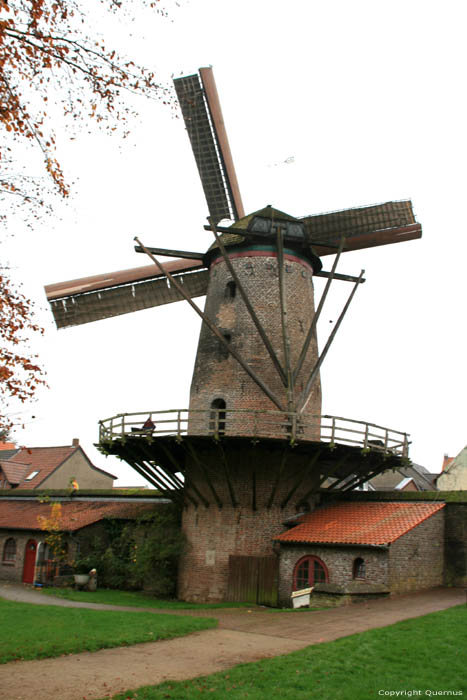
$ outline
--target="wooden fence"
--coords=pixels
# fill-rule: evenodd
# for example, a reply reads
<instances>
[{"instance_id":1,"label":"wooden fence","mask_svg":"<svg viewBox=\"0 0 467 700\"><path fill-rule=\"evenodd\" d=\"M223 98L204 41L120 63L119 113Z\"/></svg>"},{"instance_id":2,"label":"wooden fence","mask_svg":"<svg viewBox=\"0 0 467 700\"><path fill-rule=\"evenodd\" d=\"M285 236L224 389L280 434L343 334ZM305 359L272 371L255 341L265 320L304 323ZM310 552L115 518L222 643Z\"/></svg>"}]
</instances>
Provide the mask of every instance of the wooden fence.
<instances>
[{"instance_id":1,"label":"wooden fence","mask_svg":"<svg viewBox=\"0 0 467 700\"><path fill-rule=\"evenodd\" d=\"M161 436L170 435L182 438L186 435L211 435L216 438L227 436L255 438L274 438L285 439L293 443L306 440L307 429L311 429L319 441L334 444L344 444L407 457L409 445L409 435L405 433L367 422L328 415L307 416L304 420L296 414L277 411L212 409L206 410L173 409L165 411L149 411L133 413L122 413L99 422L99 441L104 444L129 436Z\"/></svg>"}]
</instances>

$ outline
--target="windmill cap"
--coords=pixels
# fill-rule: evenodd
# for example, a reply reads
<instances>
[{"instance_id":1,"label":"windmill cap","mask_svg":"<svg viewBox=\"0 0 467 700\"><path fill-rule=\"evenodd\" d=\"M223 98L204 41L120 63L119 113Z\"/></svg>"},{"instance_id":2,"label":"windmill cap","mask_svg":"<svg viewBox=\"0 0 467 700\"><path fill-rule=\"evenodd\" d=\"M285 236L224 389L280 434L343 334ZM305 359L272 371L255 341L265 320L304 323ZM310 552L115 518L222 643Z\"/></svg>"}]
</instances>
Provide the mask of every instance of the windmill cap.
<instances>
[{"instance_id":1,"label":"windmill cap","mask_svg":"<svg viewBox=\"0 0 467 700\"><path fill-rule=\"evenodd\" d=\"M232 232L224 232L220 234L220 240L225 247L242 246L247 248L250 244L267 243L273 240L275 241L274 224L282 223L284 228L284 243L287 248L291 248L298 252L310 262L315 273L319 272L322 268L322 263L309 244L309 239L306 228L301 220L268 205L262 209L249 214L237 221L231 226ZM205 262L208 266L219 253L219 246L216 240L208 250L205 256ZM245 231L246 235L242 235L241 231ZM252 234L256 237L252 241Z\"/></svg>"}]
</instances>

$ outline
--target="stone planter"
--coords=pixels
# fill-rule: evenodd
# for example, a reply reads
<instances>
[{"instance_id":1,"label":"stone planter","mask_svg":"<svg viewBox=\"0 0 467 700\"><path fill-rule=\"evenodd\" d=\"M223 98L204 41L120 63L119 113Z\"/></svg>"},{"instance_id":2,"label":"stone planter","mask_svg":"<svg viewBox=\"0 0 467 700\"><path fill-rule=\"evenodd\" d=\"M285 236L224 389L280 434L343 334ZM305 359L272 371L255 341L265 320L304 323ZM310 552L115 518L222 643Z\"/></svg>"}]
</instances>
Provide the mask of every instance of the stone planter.
<instances>
[{"instance_id":1,"label":"stone planter","mask_svg":"<svg viewBox=\"0 0 467 700\"><path fill-rule=\"evenodd\" d=\"M90 577L89 574L74 574L74 580L76 585L81 587L82 586L86 585L89 581Z\"/></svg>"}]
</instances>

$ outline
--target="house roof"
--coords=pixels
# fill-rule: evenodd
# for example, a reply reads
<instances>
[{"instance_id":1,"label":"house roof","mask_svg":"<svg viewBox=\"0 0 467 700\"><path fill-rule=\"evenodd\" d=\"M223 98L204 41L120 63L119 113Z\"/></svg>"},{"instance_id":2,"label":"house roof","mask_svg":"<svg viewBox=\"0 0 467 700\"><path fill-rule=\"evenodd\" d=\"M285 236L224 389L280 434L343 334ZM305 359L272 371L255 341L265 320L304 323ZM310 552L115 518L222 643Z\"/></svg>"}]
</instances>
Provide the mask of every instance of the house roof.
<instances>
[{"instance_id":1,"label":"house roof","mask_svg":"<svg viewBox=\"0 0 467 700\"><path fill-rule=\"evenodd\" d=\"M10 442L1 442L0 440L0 452L7 451L16 450L18 449L14 443Z\"/></svg>"},{"instance_id":2,"label":"house roof","mask_svg":"<svg viewBox=\"0 0 467 700\"><path fill-rule=\"evenodd\" d=\"M444 507L445 503L407 502L402 503L348 502L321 508L300 517L301 523L274 539L282 543L311 543L385 545L394 541Z\"/></svg>"},{"instance_id":3,"label":"house roof","mask_svg":"<svg viewBox=\"0 0 467 700\"><path fill-rule=\"evenodd\" d=\"M152 503L92 502L81 501L60 503L60 529L64 531L75 531L92 524L106 517L122 519L134 519L144 514L153 512L159 505ZM46 530L42 522L42 518L49 518L51 514L51 503L20 501L8 501L2 503L0 511L0 528L5 529L35 530L42 531Z\"/></svg>"},{"instance_id":4,"label":"house roof","mask_svg":"<svg viewBox=\"0 0 467 700\"><path fill-rule=\"evenodd\" d=\"M12 443L0 443L0 462L4 460L8 460L18 452L20 448L19 448Z\"/></svg>"},{"instance_id":5,"label":"house roof","mask_svg":"<svg viewBox=\"0 0 467 700\"><path fill-rule=\"evenodd\" d=\"M377 490L392 490L398 488L402 478L412 478L418 490L437 490L434 481L437 475L430 473L423 465L411 464L410 466L402 467L395 470L388 470L377 475L370 480L371 485Z\"/></svg>"},{"instance_id":6,"label":"house roof","mask_svg":"<svg viewBox=\"0 0 467 700\"><path fill-rule=\"evenodd\" d=\"M12 485L18 485L22 480L28 474L30 470L26 464L22 463L12 462L8 460L0 460L0 466L8 482Z\"/></svg>"},{"instance_id":7,"label":"house roof","mask_svg":"<svg viewBox=\"0 0 467 700\"><path fill-rule=\"evenodd\" d=\"M443 472L451 465L454 460L454 457L449 457L449 456L445 454L443 458L443 462L441 471Z\"/></svg>"},{"instance_id":8,"label":"house roof","mask_svg":"<svg viewBox=\"0 0 467 700\"><path fill-rule=\"evenodd\" d=\"M8 480L12 484L19 484L19 488L25 488L32 489L36 488L40 485L62 464L73 454L80 449L84 453L78 444L70 446L42 447L24 447L7 460L1 459L2 467ZM20 473L20 469L24 469L20 481L12 481L8 476L8 470L16 480ZM117 478L112 475L96 467L89 462L90 467L110 477ZM29 475L37 471L33 478L26 480Z\"/></svg>"}]
</instances>

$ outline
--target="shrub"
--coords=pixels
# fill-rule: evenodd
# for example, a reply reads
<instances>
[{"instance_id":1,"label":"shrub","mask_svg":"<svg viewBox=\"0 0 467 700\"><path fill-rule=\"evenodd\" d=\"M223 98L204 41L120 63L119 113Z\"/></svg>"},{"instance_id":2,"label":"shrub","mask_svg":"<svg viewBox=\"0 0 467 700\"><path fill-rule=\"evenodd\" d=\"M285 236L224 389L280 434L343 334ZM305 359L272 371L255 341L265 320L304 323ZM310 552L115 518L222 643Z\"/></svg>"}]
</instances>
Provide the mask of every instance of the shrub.
<instances>
[{"instance_id":1,"label":"shrub","mask_svg":"<svg viewBox=\"0 0 467 700\"><path fill-rule=\"evenodd\" d=\"M132 522L110 519L104 521L101 536L91 538L80 537L80 551L87 562L92 560L92 565L97 571L99 585L108 588L135 590L145 589L158 596L171 597L175 594L178 558L183 548L184 540L180 527L179 511L173 506L164 506L152 514L143 516L137 520Z\"/></svg>"}]
</instances>

